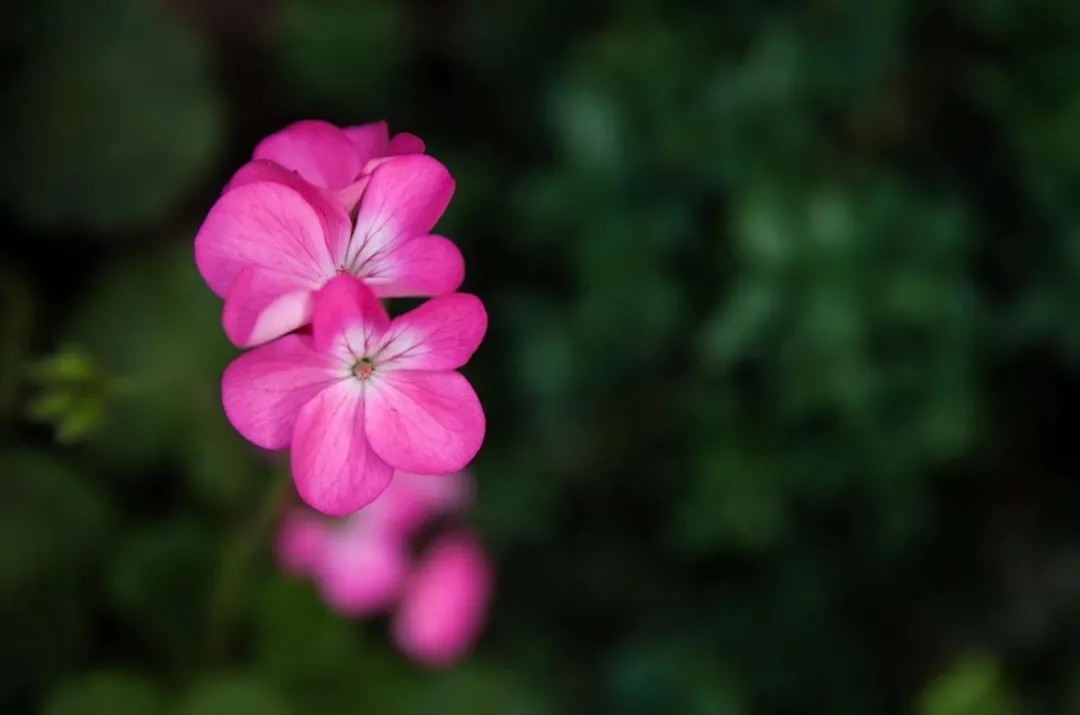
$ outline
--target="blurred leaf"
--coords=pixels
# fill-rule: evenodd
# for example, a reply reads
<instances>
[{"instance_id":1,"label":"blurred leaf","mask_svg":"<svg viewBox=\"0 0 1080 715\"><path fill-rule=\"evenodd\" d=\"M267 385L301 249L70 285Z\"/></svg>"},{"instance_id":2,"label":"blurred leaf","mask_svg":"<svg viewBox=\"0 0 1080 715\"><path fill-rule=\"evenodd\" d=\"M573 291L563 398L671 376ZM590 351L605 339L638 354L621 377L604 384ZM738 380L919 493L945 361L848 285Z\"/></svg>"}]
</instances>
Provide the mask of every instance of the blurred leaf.
<instances>
[{"instance_id":1,"label":"blurred leaf","mask_svg":"<svg viewBox=\"0 0 1080 715\"><path fill-rule=\"evenodd\" d=\"M212 534L199 525L186 520L176 519L145 528L129 536L120 546L109 575L110 591L116 614L128 622L160 659L189 665L203 644L206 611L216 554Z\"/></svg>"},{"instance_id":2,"label":"blurred leaf","mask_svg":"<svg viewBox=\"0 0 1080 715\"><path fill-rule=\"evenodd\" d=\"M115 468L135 473L168 459L182 465L194 491L216 504L233 504L243 499L259 466L255 451L228 424L220 404L220 377L229 359L236 355L220 328L220 301L208 290L196 270L186 241L114 266L96 278L88 296L70 322L64 342L83 348L116 384L103 427L86 449Z\"/></svg>"},{"instance_id":3,"label":"blurred leaf","mask_svg":"<svg viewBox=\"0 0 1080 715\"><path fill-rule=\"evenodd\" d=\"M537 715L564 712L561 708L553 708L551 694L529 689L520 683L513 672L490 664L470 663L458 665L443 672L424 674L407 699L408 704L398 711L410 715L423 715L434 711L448 715Z\"/></svg>"},{"instance_id":4,"label":"blurred leaf","mask_svg":"<svg viewBox=\"0 0 1080 715\"><path fill-rule=\"evenodd\" d=\"M5 593L13 593L19 588L27 588L49 577L74 578L95 559L103 545L107 524L107 508L103 499L82 476L54 458L28 451L0 451L0 471L5 497L0 503L0 528L3 532L0 551L0 583Z\"/></svg>"},{"instance_id":5,"label":"blurred leaf","mask_svg":"<svg viewBox=\"0 0 1080 715\"><path fill-rule=\"evenodd\" d=\"M334 680L336 673L356 662L355 646L347 624L327 609L322 603L311 585L278 576L266 582L258 595L257 658L261 670L269 674L278 683L287 688L314 682L321 683Z\"/></svg>"},{"instance_id":6,"label":"blurred leaf","mask_svg":"<svg viewBox=\"0 0 1080 715\"><path fill-rule=\"evenodd\" d=\"M5 710L8 703L25 694L25 689L40 685L70 667L83 654L90 628L87 619L95 573L106 546L109 521L107 504L88 481L55 458L23 450L0 451L0 485L5 496L0 501L0 629L5 634L0 649L0 666L5 676L0 681L0 710Z\"/></svg>"},{"instance_id":7,"label":"blurred leaf","mask_svg":"<svg viewBox=\"0 0 1080 715\"><path fill-rule=\"evenodd\" d=\"M0 424L13 406L24 367L23 363L27 356L34 315L34 299L27 281L6 259L0 257Z\"/></svg>"},{"instance_id":8,"label":"blurred leaf","mask_svg":"<svg viewBox=\"0 0 1080 715\"><path fill-rule=\"evenodd\" d=\"M86 225L104 232L150 221L174 206L208 170L221 140L221 110L209 79L206 58L200 42L175 19L166 15L162 4L133 0L48 0L38 3L32 54L8 91L10 112L3 135L11 141L0 179L4 196L28 222L47 227Z\"/></svg>"},{"instance_id":9,"label":"blurred leaf","mask_svg":"<svg viewBox=\"0 0 1080 715\"><path fill-rule=\"evenodd\" d=\"M100 672L82 676L77 680L63 686L50 696L42 715L159 715L167 712L162 696L150 683L136 675L120 672Z\"/></svg>"},{"instance_id":10,"label":"blurred leaf","mask_svg":"<svg viewBox=\"0 0 1080 715\"><path fill-rule=\"evenodd\" d=\"M278 45L277 58L296 92L310 100L317 100L332 111L344 115L346 124L359 124L379 118L357 116L357 101L377 107L376 98L393 91L408 54L408 39L402 5L391 0L370 0L360 3L349 0L283 0L279 6L275 32Z\"/></svg>"},{"instance_id":11,"label":"blurred leaf","mask_svg":"<svg viewBox=\"0 0 1080 715\"><path fill-rule=\"evenodd\" d=\"M784 534L788 518L787 501L775 472L776 468L766 450L754 451L750 445L743 446L730 442L721 442L721 446L703 451L697 468L686 483L682 498L677 502L671 523L679 546L687 552L698 554L726 548L754 551L765 550Z\"/></svg>"},{"instance_id":12,"label":"blurred leaf","mask_svg":"<svg viewBox=\"0 0 1080 715\"><path fill-rule=\"evenodd\" d=\"M920 699L918 711L920 715L1017 715L1024 711L1004 681L999 665L992 659L982 655L970 654L960 657L924 691Z\"/></svg>"},{"instance_id":13,"label":"blurred leaf","mask_svg":"<svg viewBox=\"0 0 1080 715\"><path fill-rule=\"evenodd\" d=\"M223 675L199 684L192 689L177 710L178 715L236 715L240 713L256 713L260 715L284 715L291 712L282 698L267 685L254 676L236 675Z\"/></svg>"},{"instance_id":14,"label":"blurred leaf","mask_svg":"<svg viewBox=\"0 0 1080 715\"><path fill-rule=\"evenodd\" d=\"M666 712L690 715L744 715L750 712L745 696L741 693L731 673L709 653L675 639L658 642L641 642L621 651L612 659L605 683L609 711L629 715Z\"/></svg>"},{"instance_id":15,"label":"blurred leaf","mask_svg":"<svg viewBox=\"0 0 1080 715\"><path fill-rule=\"evenodd\" d=\"M329 611L310 584L288 580L279 576L268 580L259 594L256 636L256 660L262 673L288 696L295 709L307 712L356 712L401 713L407 700L418 686L400 659L390 654L385 647L366 642L359 637L357 626Z\"/></svg>"}]
</instances>

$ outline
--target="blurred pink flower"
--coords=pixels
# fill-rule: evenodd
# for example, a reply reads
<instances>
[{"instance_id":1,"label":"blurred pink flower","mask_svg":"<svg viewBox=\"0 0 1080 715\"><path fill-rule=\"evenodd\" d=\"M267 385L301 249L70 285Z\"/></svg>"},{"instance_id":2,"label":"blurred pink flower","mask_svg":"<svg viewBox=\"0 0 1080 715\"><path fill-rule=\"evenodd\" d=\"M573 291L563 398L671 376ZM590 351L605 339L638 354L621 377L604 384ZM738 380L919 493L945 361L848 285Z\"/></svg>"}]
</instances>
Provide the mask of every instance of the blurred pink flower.
<instances>
[{"instance_id":1,"label":"blurred pink flower","mask_svg":"<svg viewBox=\"0 0 1080 715\"><path fill-rule=\"evenodd\" d=\"M329 606L343 616L366 616L386 609L398 598L407 573L409 556L406 542L397 535L381 530L361 521L354 521L342 527L329 541L315 572L322 595Z\"/></svg>"},{"instance_id":2,"label":"blurred pink flower","mask_svg":"<svg viewBox=\"0 0 1080 715\"><path fill-rule=\"evenodd\" d=\"M394 637L402 651L420 663L433 667L448 666L470 648L482 629L493 585L493 569L476 540L467 532L459 531L439 537L409 578L392 626Z\"/></svg>"},{"instance_id":3,"label":"blurred pink flower","mask_svg":"<svg viewBox=\"0 0 1080 715\"><path fill-rule=\"evenodd\" d=\"M369 507L345 519L327 518L302 509L289 512L278 531L277 556L286 572L313 579L327 605L344 617L364 617L398 607L393 622L394 637L402 651L420 663L432 667L447 666L466 652L481 632L494 581L493 569L475 538L461 529L438 537L417 565L409 563L408 538L441 514L460 512L469 506L473 481L465 472L435 477L398 471L390 485Z\"/></svg>"},{"instance_id":4,"label":"blurred pink flower","mask_svg":"<svg viewBox=\"0 0 1080 715\"><path fill-rule=\"evenodd\" d=\"M315 576L335 542L348 544L368 539L371 534L383 535L405 540L439 516L463 512L471 505L474 490L472 478L465 471L442 475L421 475L397 470L386 489L367 507L344 519L331 519L305 508L291 509L279 525L276 547L277 559L285 571L297 576Z\"/></svg>"},{"instance_id":5,"label":"blurred pink flower","mask_svg":"<svg viewBox=\"0 0 1080 715\"><path fill-rule=\"evenodd\" d=\"M254 160L240 170L210 210L195 238L195 263L211 291L225 299L222 322L227 335L240 348L261 344L306 325L310 321L314 293L336 275L351 275L364 281L379 297L432 296L454 291L464 278L464 261L458 248L445 237L430 234L454 193L454 182L446 168L430 156L415 154L364 160L354 141L379 146L378 132L362 127L351 130L355 137L324 123L310 122L269 137L255 152L289 162L297 171L269 159ZM390 151L395 142L407 148L416 139L397 135L383 150ZM336 195L323 188L343 185Z\"/></svg>"},{"instance_id":6,"label":"blurred pink flower","mask_svg":"<svg viewBox=\"0 0 1080 715\"><path fill-rule=\"evenodd\" d=\"M222 382L223 405L228 419L243 436L261 448L274 449L291 445L292 474L301 498L315 509L329 515L349 515L374 500L387 486L395 469L427 474L445 474L463 469L476 455L485 434L484 412L471 385L456 369L464 365L478 346L488 323L482 303L475 296L460 294L441 295L392 320L372 292L357 279L343 276L331 280L315 297L312 336L289 335L239 356L226 370Z\"/></svg>"}]
</instances>

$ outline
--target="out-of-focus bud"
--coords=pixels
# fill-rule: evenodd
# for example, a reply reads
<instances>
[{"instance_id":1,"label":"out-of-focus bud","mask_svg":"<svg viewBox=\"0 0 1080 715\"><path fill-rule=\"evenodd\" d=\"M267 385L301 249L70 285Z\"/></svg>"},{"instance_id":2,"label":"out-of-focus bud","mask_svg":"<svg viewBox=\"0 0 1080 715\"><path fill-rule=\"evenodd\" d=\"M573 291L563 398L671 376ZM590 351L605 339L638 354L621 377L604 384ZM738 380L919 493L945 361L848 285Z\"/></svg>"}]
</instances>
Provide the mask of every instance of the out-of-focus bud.
<instances>
[{"instance_id":1,"label":"out-of-focus bud","mask_svg":"<svg viewBox=\"0 0 1080 715\"><path fill-rule=\"evenodd\" d=\"M450 665L470 649L483 628L494 579L493 569L479 544L469 533L459 531L442 536L435 542L411 576L393 623L393 634L400 648L410 657L424 665L438 667Z\"/></svg>"}]
</instances>

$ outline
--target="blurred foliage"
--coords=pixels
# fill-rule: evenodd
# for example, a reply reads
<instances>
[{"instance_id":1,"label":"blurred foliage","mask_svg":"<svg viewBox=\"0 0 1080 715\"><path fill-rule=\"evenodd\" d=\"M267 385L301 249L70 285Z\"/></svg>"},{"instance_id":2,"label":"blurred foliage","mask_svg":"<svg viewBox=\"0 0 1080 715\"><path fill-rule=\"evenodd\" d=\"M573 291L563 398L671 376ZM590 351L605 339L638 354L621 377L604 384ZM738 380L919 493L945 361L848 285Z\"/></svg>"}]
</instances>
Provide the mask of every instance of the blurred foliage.
<instances>
[{"instance_id":1,"label":"blurred foliage","mask_svg":"<svg viewBox=\"0 0 1080 715\"><path fill-rule=\"evenodd\" d=\"M921 715L1008 715L1021 712L1014 698L1001 681L1000 669L995 662L979 656L967 655L957 660L948 671L941 675L924 694L919 711Z\"/></svg>"},{"instance_id":2,"label":"blurred foliage","mask_svg":"<svg viewBox=\"0 0 1080 715\"><path fill-rule=\"evenodd\" d=\"M5 197L29 224L51 227L102 229L102 235L117 235L115 230L155 219L206 173L220 143L222 112L208 74L208 61L198 38L152 3L136 0L47 0L37 4L22 41L23 58L4 94L8 108L2 133L9 140L2 177Z\"/></svg>"},{"instance_id":3,"label":"blurred foliage","mask_svg":"<svg viewBox=\"0 0 1080 715\"><path fill-rule=\"evenodd\" d=\"M1069 420L1080 392L1080 5L1066 0L883 0L621 2L302 0L50 0L1 6L0 314L0 711L74 715L99 713L609 713L1002 715L1079 711L1080 467ZM456 177L458 194L438 229L458 241L469 262L466 289L484 297L492 321L486 344L466 370L485 402L490 433L477 461L476 527L499 565L498 592L487 633L470 659L447 671L422 671L395 652L383 626L341 622L307 586L275 573L268 534L281 507L281 457L255 451L228 427L217 396L221 370L236 353L220 331L220 304L194 271L190 240L222 184L264 134L311 115L350 125L380 118L422 137Z\"/></svg>"}]
</instances>

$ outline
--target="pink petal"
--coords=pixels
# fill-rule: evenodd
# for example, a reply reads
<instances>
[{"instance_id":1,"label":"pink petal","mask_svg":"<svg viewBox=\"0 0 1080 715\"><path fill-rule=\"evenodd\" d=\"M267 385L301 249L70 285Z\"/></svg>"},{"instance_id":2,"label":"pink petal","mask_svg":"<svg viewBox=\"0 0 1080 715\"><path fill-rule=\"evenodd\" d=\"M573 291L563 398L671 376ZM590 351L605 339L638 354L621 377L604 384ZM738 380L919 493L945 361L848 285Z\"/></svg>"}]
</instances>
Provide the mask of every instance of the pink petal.
<instances>
[{"instance_id":1,"label":"pink petal","mask_svg":"<svg viewBox=\"0 0 1080 715\"><path fill-rule=\"evenodd\" d=\"M295 170L307 181L321 188L333 190L343 187L356 179L366 160L362 161L353 143L343 131L326 122L314 120L304 120L295 123L267 137L259 143L254 152L253 158L271 160L289 169Z\"/></svg>"},{"instance_id":2,"label":"pink petal","mask_svg":"<svg viewBox=\"0 0 1080 715\"><path fill-rule=\"evenodd\" d=\"M241 355L226 368L222 380L222 402L227 417L240 434L253 443L266 449L280 449L289 445L300 409L319 393L343 377L340 363L312 350L310 337L289 335Z\"/></svg>"},{"instance_id":3,"label":"pink petal","mask_svg":"<svg viewBox=\"0 0 1080 715\"><path fill-rule=\"evenodd\" d=\"M327 515L340 516L352 513L373 501L389 483L394 470L370 449L364 433L365 407L363 384L355 380L344 380L322 391L301 408L293 436L291 463L294 481L301 498L315 509Z\"/></svg>"},{"instance_id":4,"label":"pink petal","mask_svg":"<svg viewBox=\"0 0 1080 715\"><path fill-rule=\"evenodd\" d=\"M452 370L463 366L477 349L486 331L487 315L482 303L476 296L462 293L453 293L432 298L416 308L393 319L378 357L380 364L393 365L394 369L419 370Z\"/></svg>"},{"instance_id":5,"label":"pink petal","mask_svg":"<svg viewBox=\"0 0 1080 715\"><path fill-rule=\"evenodd\" d=\"M226 333L232 342L239 347L248 347L266 342L286 334L308 323L311 317L313 293L304 283L296 280L294 276L278 274L265 269L251 267L240 272L226 299L222 321Z\"/></svg>"},{"instance_id":6,"label":"pink petal","mask_svg":"<svg viewBox=\"0 0 1080 715\"><path fill-rule=\"evenodd\" d=\"M370 181L360 200L355 226L346 254L338 264L347 266L359 275L364 263L393 245L414 237L428 234L447 207L454 190L454 182L446 168L427 155L410 155L395 158L380 165L372 172Z\"/></svg>"},{"instance_id":7,"label":"pink petal","mask_svg":"<svg viewBox=\"0 0 1080 715\"><path fill-rule=\"evenodd\" d=\"M239 186L222 195L213 206L195 238L195 256L199 271L209 286L218 296L226 297L239 272L249 267L263 267L294 280L296 284L315 289L336 272L328 248L328 238L331 233L347 231L348 218L342 210L326 201L324 206L315 206L295 189L277 182L259 181Z\"/></svg>"},{"instance_id":8,"label":"pink petal","mask_svg":"<svg viewBox=\"0 0 1080 715\"><path fill-rule=\"evenodd\" d=\"M351 213L356 207L369 181L370 177L366 175L362 175L358 180L334 192L334 196L337 202L346 212ZM343 255L347 249L348 234L340 242L340 244L335 244L331 251L335 255Z\"/></svg>"},{"instance_id":9,"label":"pink petal","mask_svg":"<svg viewBox=\"0 0 1080 715\"><path fill-rule=\"evenodd\" d=\"M332 527L322 518L306 510L296 509L289 512L279 526L276 541L276 554L279 562L285 571L296 576L309 576L317 570L329 548L332 538Z\"/></svg>"},{"instance_id":10,"label":"pink petal","mask_svg":"<svg viewBox=\"0 0 1080 715\"><path fill-rule=\"evenodd\" d=\"M385 156L393 156L415 154L423 154L426 148L424 142L418 137L409 133L403 132L395 135L389 142L382 154Z\"/></svg>"},{"instance_id":11,"label":"pink petal","mask_svg":"<svg viewBox=\"0 0 1080 715\"><path fill-rule=\"evenodd\" d=\"M244 164L232 177L224 189L223 193L247 184L266 181L280 183L302 192L308 187L312 189L318 189L303 179L297 172L267 159L257 159Z\"/></svg>"},{"instance_id":12,"label":"pink petal","mask_svg":"<svg viewBox=\"0 0 1080 715\"><path fill-rule=\"evenodd\" d=\"M302 195L320 216L331 255L337 252L343 253L351 233L352 227L349 215L354 208L368 180L366 176L336 191L329 193L306 181L295 171L286 168L270 160L258 159L247 163L238 170L224 189L223 193L247 184L258 182L278 183L293 189Z\"/></svg>"},{"instance_id":13,"label":"pink petal","mask_svg":"<svg viewBox=\"0 0 1080 715\"><path fill-rule=\"evenodd\" d=\"M454 291L461 283L464 277L464 260L458 248L449 240L441 236L430 235L413 238L392 247L368 260L358 275L381 297L404 297L437 295Z\"/></svg>"},{"instance_id":14,"label":"pink petal","mask_svg":"<svg viewBox=\"0 0 1080 715\"><path fill-rule=\"evenodd\" d=\"M371 290L359 280L351 276L338 276L331 280L316 294L313 307L312 330L316 349L333 354L343 361L353 361L373 354L390 324L389 315Z\"/></svg>"},{"instance_id":15,"label":"pink petal","mask_svg":"<svg viewBox=\"0 0 1080 715\"><path fill-rule=\"evenodd\" d=\"M417 661L430 667L443 667L451 664L467 652L483 629L494 580L493 569L478 543L468 533L458 532L444 536L433 545L407 584L404 596L392 626L393 635L401 650Z\"/></svg>"},{"instance_id":16,"label":"pink petal","mask_svg":"<svg viewBox=\"0 0 1080 715\"><path fill-rule=\"evenodd\" d=\"M368 381L365 399L367 408L365 430L372 449L384 460L397 469L424 474L446 474L463 469L474 457L482 443L485 430L485 418L479 401L469 382L458 372L431 372L377 368Z\"/></svg>"},{"instance_id":17,"label":"pink petal","mask_svg":"<svg viewBox=\"0 0 1080 715\"><path fill-rule=\"evenodd\" d=\"M408 538L431 519L441 514L463 510L471 502L473 490L471 478L464 472L442 475L422 475L398 471L388 487L377 500L362 512L376 527L403 538Z\"/></svg>"},{"instance_id":18,"label":"pink petal","mask_svg":"<svg viewBox=\"0 0 1080 715\"><path fill-rule=\"evenodd\" d=\"M385 609L397 599L404 583L409 563L405 545L400 539L368 529L362 530L350 529L338 534L318 568L317 576L320 590L326 603L342 616L353 617L366 616Z\"/></svg>"},{"instance_id":19,"label":"pink petal","mask_svg":"<svg viewBox=\"0 0 1080 715\"><path fill-rule=\"evenodd\" d=\"M365 163L371 159L383 155L388 145L389 135L388 127L386 121L378 121L363 125L347 127L343 131L353 144L360 159Z\"/></svg>"}]
</instances>

